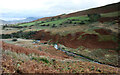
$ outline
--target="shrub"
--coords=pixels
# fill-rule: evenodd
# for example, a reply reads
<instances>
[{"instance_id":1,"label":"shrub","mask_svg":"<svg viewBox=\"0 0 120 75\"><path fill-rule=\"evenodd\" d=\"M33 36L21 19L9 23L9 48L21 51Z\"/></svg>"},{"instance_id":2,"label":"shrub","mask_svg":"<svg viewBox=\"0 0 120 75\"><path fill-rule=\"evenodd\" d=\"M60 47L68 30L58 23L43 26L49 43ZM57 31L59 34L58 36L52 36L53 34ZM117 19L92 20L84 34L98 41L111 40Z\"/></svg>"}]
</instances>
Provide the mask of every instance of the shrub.
<instances>
[{"instance_id":1,"label":"shrub","mask_svg":"<svg viewBox=\"0 0 120 75\"><path fill-rule=\"evenodd\" d=\"M4 30L6 26L2 26L2 30Z\"/></svg>"},{"instance_id":2,"label":"shrub","mask_svg":"<svg viewBox=\"0 0 120 75\"><path fill-rule=\"evenodd\" d=\"M101 17L100 14L96 13L92 14L88 14L88 16L90 20L90 22L95 22L96 21Z\"/></svg>"},{"instance_id":3,"label":"shrub","mask_svg":"<svg viewBox=\"0 0 120 75\"><path fill-rule=\"evenodd\" d=\"M57 27L54 23L52 26L52 28Z\"/></svg>"},{"instance_id":4,"label":"shrub","mask_svg":"<svg viewBox=\"0 0 120 75\"><path fill-rule=\"evenodd\" d=\"M59 15L57 18L58 20L62 18L60 17Z\"/></svg>"},{"instance_id":5,"label":"shrub","mask_svg":"<svg viewBox=\"0 0 120 75\"><path fill-rule=\"evenodd\" d=\"M41 21L41 23L44 23L44 21Z\"/></svg>"},{"instance_id":6,"label":"shrub","mask_svg":"<svg viewBox=\"0 0 120 75\"><path fill-rule=\"evenodd\" d=\"M85 24L84 21L82 21L78 24Z\"/></svg>"},{"instance_id":7,"label":"shrub","mask_svg":"<svg viewBox=\"0 0 120 75\"><path fill-rule=\"evenodd\" d=\"M41 47L39 47L38 50L42 51Z\"/></svg>"},{"instance_id":8,"label":"shrub","mask_svg":"<svg viewBox=\"0 0 120 75\"><path fill-rule=\"evenodd\" d=\"M73 22L71 21L67 22L70 24Z\"/></svg>"},{"instance_id":9,"label":"shrub","mask_svg":"<svg viewBox=\"0 0 120 75\"><path fill-rule=\"evenodd\" d=\"M79 19L70 19L73 21L79 21Z\"/></svg>"},{"instance_id":10,"label":"shrub","mask_svg":"<svg viewBox=\"0 0 120 75\"><path fill-rule=\"evenodd\" d=\"M90 70L94 70L95 68L93 65Z\"/></svg>"},{"instance_id":11,"label":"shrub","mask_svg":"<svg viewBox=\"0 0 120 75\"><path fill-rule=\"evenodd\" d=\"M50 63L49 62L46 58L41 58L40 60L46 63Z\"/></svg>"},{"instance_id":12,"label":"shrub","mask_svg":"<svg viewBox=\"0 0 120 75\"><path fill-rule=\"evenodd\" d=\"M54 21L56 19L53 17L52 16L51 21Z\"/></svg>"},{"instance_id":13,"label":"shrub","mask_svg":"<svg viewBox=\"0 0 120 75\"><path fill-rule=\"evenodd\" d=\"M50 26L50 24L45 25L48 26Z\"/></svg>"},{"instance_id":14,"label":"shrub","mask_svg":"<svg viewBox=\"0 0 120 75\"><path fill-rule=\"evenodd\" d=\"M3 34L1 35L0 36L1 38L2 36L2 40L3 39L11 38L11 35L9 34Z\"/></svg>"},{"instance_id":15,"label":"shrub","mask_svg":"<svg viewBox=\"0 0 120 75\"><path fill-rule=\"evenodd\" d=\"M15 38L13 39L11 40L13 41L17 41L17 39Z\"/></svg>"},{"instance_id":16,"label":"shrub","mask_svg":"<svg viewBox=\"0 0 120 75\"><path fill-rule=\"evenodd\" d=\"M77 24L75 21L74 24Z\"/></svg>"},{"instance_id":17,"label":"shrub","mask_svg":"<svg viewBox=\"0 0 120 75\"><path fill-rule=\"evenodd\" d=\"M61 22L59 25L63 25Z\"/></svg>"},{"instance_id":18,"label":"shrub","mask_svg":"<svg viewBox=\"0 0 120 75\"><path fill-rule=\"evenodd\" d=\"M50 63L49 62L47 59L47 58L36 57L32 57L32 60L36 60L37 62L42 61L46 63Z\"/></svg>"}]
</instances>

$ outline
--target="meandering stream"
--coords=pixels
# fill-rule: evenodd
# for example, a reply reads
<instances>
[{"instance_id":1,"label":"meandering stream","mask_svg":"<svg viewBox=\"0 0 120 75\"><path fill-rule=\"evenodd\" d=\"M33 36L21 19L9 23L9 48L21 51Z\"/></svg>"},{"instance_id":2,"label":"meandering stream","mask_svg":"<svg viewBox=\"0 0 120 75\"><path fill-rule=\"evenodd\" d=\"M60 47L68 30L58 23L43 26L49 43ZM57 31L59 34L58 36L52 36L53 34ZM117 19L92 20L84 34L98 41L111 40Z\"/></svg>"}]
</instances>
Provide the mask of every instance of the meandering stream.
<instances>
[{"instance_id":1,"label":"meandering stream","mask_svg":"<svg viewBox=\"0 0 120 75\"><path fill-rule=\"evenodd\" d=\"M59 46L55 46L54 47L58 49L56 50L59 50L67 54L67 55L78 56L91 62L95 62L94 63L106 65L112 67L119 67L114 65L109 64L109 65L106 64L95 60L90 58L86 58L85 56L78 54L68 51L58 48L57 47Z\"/></svg>"},{"instance_id":2,"label":"meandering stream","mask_svg":"<svg viewBox=\"0 0 120 75\"><path fill-rule=\"evenodd\" d=\"M95 62L93 63L101 64L113 67L118 67L120 66L116 66L111 64L107 64L100 62L88 57L78 54L68 51L64 50L60 48L59 49L57 44L55 44L54 47L55 48L58 50L59 50L65 53L70 56L77 56L81 58L78 60L86 60L90 62ZM10 43L10 41L7 41L9 39L3 41L5 41L5 42ZM32 40L27 40L30 41ZM21 40L20 39L20 41L21 41Z\"/></svg>"}]
</instances>

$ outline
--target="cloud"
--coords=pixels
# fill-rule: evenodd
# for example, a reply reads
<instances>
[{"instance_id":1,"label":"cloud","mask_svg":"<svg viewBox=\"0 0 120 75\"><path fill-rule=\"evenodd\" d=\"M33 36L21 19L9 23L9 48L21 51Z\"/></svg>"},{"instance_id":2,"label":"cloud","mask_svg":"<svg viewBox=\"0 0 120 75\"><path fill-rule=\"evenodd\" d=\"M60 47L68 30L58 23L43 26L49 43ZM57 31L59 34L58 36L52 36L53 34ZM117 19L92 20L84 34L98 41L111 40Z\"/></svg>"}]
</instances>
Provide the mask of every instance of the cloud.
<instances>
[{"instance_id":1,"label":"cloud","mask_svg":"<svg viewBox=\"0 0 120 75\"><path fill-rule=\"evenodd\" d=\"M37 16L51 16L65 13L69 13L77 11L84 10L90 8L101 6L117 2L119 2L119 0L1 0L0 3L0 17L20 17L24 18L22 17Z\"/></svg>"}]
</instances>

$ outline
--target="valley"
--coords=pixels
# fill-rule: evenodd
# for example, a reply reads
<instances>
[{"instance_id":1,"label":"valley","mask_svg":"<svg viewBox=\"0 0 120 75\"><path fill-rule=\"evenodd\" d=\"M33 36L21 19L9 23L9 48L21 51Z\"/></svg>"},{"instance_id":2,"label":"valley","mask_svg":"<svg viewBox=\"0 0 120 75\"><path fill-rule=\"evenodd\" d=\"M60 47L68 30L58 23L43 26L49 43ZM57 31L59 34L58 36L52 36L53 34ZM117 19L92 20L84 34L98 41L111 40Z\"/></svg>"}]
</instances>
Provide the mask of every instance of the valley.
<instances>
[{"instance_id":1,"label":"valley","mask_svg":"<svg viewBox=\"0 0 120 75\"><path fill-rule=\"evenodd\" d=\"M3 69L2 73L13 73L17 74L32 73L91 73L120 74L119 69L120 71L120 62L119 64L120 50L119 27L120 15L117 13L120 13L120 11L113 7L118 7L119 3L120 2L108 5L96 8L88 9L89 10L80 11L68 14L63 14L55 16L42 18L29 22L6 25L2 25L2 33L0 33L0 35L2 38L0 42L0 46L2 50L2 64L1 68Z\"/></svg>"}]
</instances>

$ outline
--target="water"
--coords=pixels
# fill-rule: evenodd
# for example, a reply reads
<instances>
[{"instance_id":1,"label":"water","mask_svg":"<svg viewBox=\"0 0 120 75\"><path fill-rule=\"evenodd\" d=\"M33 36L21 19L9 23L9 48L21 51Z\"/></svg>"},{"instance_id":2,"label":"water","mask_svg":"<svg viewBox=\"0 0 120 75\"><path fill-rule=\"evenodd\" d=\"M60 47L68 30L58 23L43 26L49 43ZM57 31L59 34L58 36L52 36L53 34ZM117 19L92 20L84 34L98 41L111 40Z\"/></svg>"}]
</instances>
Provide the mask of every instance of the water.
<instances>
[{"instance_id":1,"label":"water","mask_svg":"<svg viewBox=\"0 0 120 75\"><path fill-rule=\"evenodd\" d=\"M72 56L78 56L81 57L82 59L85 59L91 62L93 62L98 64L103 64L103 65L106 65L111 67L116 67L116 66L113 65L108 65L94 60L96 60L90 59L85 57L87 57L58 48L57 50L63 51L65 53ZM57 46L58 47L58 46ZM118 67L118 66L117 67Z\"/></svg>"}]
</instances>

